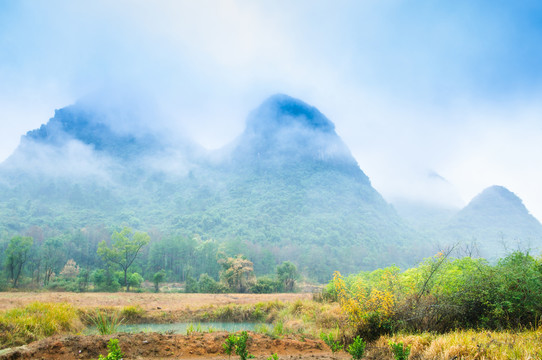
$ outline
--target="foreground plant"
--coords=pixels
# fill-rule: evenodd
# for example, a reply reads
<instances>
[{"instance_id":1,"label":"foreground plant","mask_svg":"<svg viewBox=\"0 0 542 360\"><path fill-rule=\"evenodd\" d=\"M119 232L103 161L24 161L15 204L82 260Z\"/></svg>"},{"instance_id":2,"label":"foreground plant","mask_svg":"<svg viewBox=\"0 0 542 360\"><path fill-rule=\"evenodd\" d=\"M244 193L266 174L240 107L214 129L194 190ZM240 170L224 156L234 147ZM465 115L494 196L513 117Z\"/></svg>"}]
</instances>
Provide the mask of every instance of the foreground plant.
<instances>
[{"instance_id":1,"label":"foreground plant","mask_svg":"<svg viewBox=\"0 0 542 360\"><path fill-rule=\"evenodd\" d=\"M92 315L88 316L88 318L93 325L96 326L98 332L102 335L108 335L113 334L117 332L119 326L123 323L124 319L119 316L116 312L111 315L109 315L102 311L98 310Z\"/></svg>"},{"instance_id":2,"label":"foreground plant","mask_svg":"<svg viewBox=\"0 0 542 360\"><path fill-rule=\"evenodd\" d=\"M63 303L46 303L34 302L22 308L17 308L5 311L0 313L0 348L23 345L24 344L60 333L74 333L78 331L83 327L76 309L72 305Z\"/></svg>"},{"instance_id":3,"label":"foreground plant","mask_svg":"<svg viewBox=\"0 0 542 360\"><path fill-rule=\"evenodd\" d=\"M343 349L344 345L340 344L339 340L335 340L332 333L327 334L323 332L320 334L320 338L329 346L332 351L333 352L337 352Z\"/></svg>"},{"instance_id":4,"label":"foreground plant","mask_svg":"<svg viewBox=\"0 0 542 360\"><path fill-rule=\"evenodd\" d=\"M124 353L121 350L119 345L118 344L119 340L117 339L110 339L107 346L109 351L106 357L102 355L99 356L98 360L120 360L124 357Z\"/></svg>"},{"instance_id":5,"label":"foreground plant","mask_svg":"<svg viewBox=\"0 0 542 360\"><path fill-rule=\"evenodd\" d=\"M232 353L235 351L236 341L237 343L237 338L235 334L230 334L223 345L222 346L224 350L224 351L229 357L230 358Z\"/></svg>"},{"instance_id":6,"label":"foreground plant","mask_svg":"<svg viewBox=\"0 0 542 360\"><path fill-rule=\"evenodd\" d=\"M358 360L362 358L365 352L366 344L366 343L361 337L357 336L354 340L354 342L348 346L347 351L352 356L354 360Z\"/></svg>"},{"instance_id":7,"label":"foreground plant","mask_svg":"<svg viewBox=\"0 0 542 360\"><path fill-rule=\"evenodd\" d=\"M234 350L238 357L239 355L241 360L245 360L254 356L249 353L247 347L247 343L249 336L246 331L242 331L240 335L230 334L223 345L223 348L226 354L230 357Z\"/></svg>"},{"instance_id":8,"label":"foreground plant","mask_svg":"<svg viewBox=\"0 0 542 360\"><path fill-rule=\"evenodd\" d=\"M397 343L390 341L389 344L390 346L395 360L408 360L410 353L411 345L409 345L405 347L402 341Z\"/></svg>"}]
</instances>

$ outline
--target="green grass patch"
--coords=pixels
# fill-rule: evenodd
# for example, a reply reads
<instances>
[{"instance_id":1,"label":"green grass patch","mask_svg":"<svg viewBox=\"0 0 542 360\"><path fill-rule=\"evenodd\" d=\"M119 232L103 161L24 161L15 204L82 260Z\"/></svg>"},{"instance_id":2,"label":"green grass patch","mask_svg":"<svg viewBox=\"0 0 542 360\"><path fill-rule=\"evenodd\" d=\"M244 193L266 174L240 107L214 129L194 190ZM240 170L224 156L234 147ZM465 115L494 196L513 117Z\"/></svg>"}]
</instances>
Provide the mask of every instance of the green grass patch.
<instances>
[{"instance_id":1,"label":"green grass patch","mask_svg":"<svg viewBox=\"0 0 542 360\"><path fill-rule=\"evenodd\" d=\"M116 333L120 325L124 322L124 318L123 318L116 312L109 314L103 311L96 310L96 312L88 316L89 320L96 328L99 334L103 335L107 335Z\"/></svg>"}]
</instances>

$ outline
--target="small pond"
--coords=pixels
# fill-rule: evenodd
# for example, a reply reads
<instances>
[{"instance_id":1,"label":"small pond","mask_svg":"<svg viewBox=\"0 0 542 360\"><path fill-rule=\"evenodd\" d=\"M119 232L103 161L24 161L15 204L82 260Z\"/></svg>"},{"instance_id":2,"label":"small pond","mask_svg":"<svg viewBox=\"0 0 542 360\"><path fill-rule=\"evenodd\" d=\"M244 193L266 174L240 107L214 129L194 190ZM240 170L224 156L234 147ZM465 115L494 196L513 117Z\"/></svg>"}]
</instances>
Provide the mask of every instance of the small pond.
<instances>
[{"instance_id":1,"label":"small pond","mask_svg":"<svg viewBox=\"0 0 542 360\"><path fill-rule=\"evenodd\" d=\"M153 332L164 333L168 332L173 333L181 333L185 334L190 331L199 332L223 331L234 332L245 330L250 331L254 331L256 327L265 326L272 329L272 325L246 322L215 322L193 323L181 322L183 323L178 323L158 324L154 323L132 324L119 325L117 332L133 333L144 332ZM95 327L90 327L84 332L87 334L96 334L97 332Z\"/></svg>"}]
</instances>

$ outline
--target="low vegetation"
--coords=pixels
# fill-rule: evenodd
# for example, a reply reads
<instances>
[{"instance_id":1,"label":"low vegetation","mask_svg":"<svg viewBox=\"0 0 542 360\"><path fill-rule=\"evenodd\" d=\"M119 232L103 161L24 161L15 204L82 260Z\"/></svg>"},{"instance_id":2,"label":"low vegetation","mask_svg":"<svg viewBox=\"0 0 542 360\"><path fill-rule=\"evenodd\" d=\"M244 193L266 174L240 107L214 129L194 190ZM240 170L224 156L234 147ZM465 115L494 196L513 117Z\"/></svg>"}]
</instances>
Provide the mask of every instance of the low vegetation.
<instances>
[{"instance_id":1,"label":"low vegetation","mask_svg":"<svg viewBox=\"0 0 542 360\"><path fill-rule=\"evenodd\" d=\"M99 356L98 360L122 360L124 356L124 354L120 348L119 343L118 345L119 340L117 339L110 339L107 346L108 350L108 353L105 357L102 355Z\"/></svg>"},{"instance_id":2,"label":"low vegetation","mask_svg":"<svg viewBox=\"0 0 542 360\"><path fill-rule=\"evenodd\" d=\"M362 358L363 358L365 351L366 347L366 343L361 337L357 336L353 341L347 348L347 352L351 355L354 360L358 360Z\"/></svg>"},{"instance_id":3,"label":"low vegetation","mask_svg":"<svg viewBox=\"0 0 542 360\"><path fill-rule=\"evenodd\" d=\"M322 339L333 352L347 351L354 359L434 359L438 360L459 359L534 359L542 357L542 327L539 322L542 312L542 260L525 253L513 252L493 265L482 259L469 258L453 259L443 252L425 260L416 267L402 271L394 267L342 277L338 272L321 294L315 294L314 300L299 300L286 302L274 301L244 304L214 305L186 310L184 319L196 322L216 321L257 322L262 323L255 330L273 338ZM0 314L1 347L19 345L59 333L76 333L82 329L82 321L101 329L100 333L111 334L121 321L134 322L160 315L160 321L180 320L166 311L146 310L136 304L120 308L78 309L66 304L33 303L23 308L8 310ZM231 334L223 345L225 354L248 358L249 354L246 345L250 340L247 332ZM199 324L190 327L186 334L199 333L203 327Z\"/></svg>"},{"instance_id":4,"label":"low vegetation","mask_svg":"<svg viewBox=\"0 0 542 360\"><path fill-rule=\"evenodd\" d=\"M485 260L466 257L453 260L443 253L427 259L418 266L402 272L396 267L381 269L371 272L364 272L344 278L339 273L335 273L334 279L327 288L325 297L336 299L347 319L345 336L359 336L371 341L385 334L392 334L401 331L414 333L428 331L443 333L459 329L516 330L536 327L542 313L542 259L533 257L526 253L514 252L492 265Z\"/></svg>"},{"instance_id":5,"label":"low vegetation","mask_svg":"<svg viewBox=\"0 0 542 360\"><path fill-rule=\"evenodd\" d=\"M28 305L23 308L19 308L13 309L0 313L0 347L2 348L22 345L37 340L57 334L66 333L74 333L81 330L83 326L76 309L72 306L68 304L58 303L40 303L36 302Z\"/></svg>"},{"instance_id":6,"label":"low vegetation","mask_svg":"<svg viewBox=\"0 0 542 360\"><path fill-rule=\"evenodd\" d=\"M410 349L410 358L424 360L441 360L458 359L473 360L480 359L503 360L515 359L522 360L538 359L542 358L542 330L528 330L515 332L511 331L488 331L466 330L457 330L443 334L427 333L415 334L399 334L391 336L383 336L370 345L366 355L366 359L392 359L394 355L392 350L389 346L390 341L394 343L402 343Z\"/></svg>"},{"instance_id":7,"label":"low vegetation","mask_svg":"<svg viewBox=\"0 0 542 360\"><path fill-rule=\"evenodd\" d=\"M124 318L121 317L117 312L107 313L101 310L96 310L95 312L88 316L88 320L91 324L95 326L99 334L104 335L108 335L116 333L118 331L118 327L124 322Z\"/></svg>"}]
</instances>

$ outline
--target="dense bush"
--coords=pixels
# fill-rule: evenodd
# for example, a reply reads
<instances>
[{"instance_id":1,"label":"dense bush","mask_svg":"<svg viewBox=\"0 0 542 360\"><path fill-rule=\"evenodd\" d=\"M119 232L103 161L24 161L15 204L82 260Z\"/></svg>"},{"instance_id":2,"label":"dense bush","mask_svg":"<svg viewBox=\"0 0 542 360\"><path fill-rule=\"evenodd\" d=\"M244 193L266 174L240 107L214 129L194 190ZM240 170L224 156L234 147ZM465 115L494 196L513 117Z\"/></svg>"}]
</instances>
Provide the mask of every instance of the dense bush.
<instances>
[{"instance_id":1,"label":"dense bush","mask_svg":"<svg viewBox=\"0 0 542 360\"><path fill-rule=\"evenodd\" d=\"M435 331L442 332L460 328L516 329L535 325L542 314L542 260L522 252L513 252L493 266L483 259L464 258L452 259L443 254L427 259L415 268L401 272L396 268L381 269L371 272L364 272L344 278L338 272L325 293L327 297L336 296L354 329L356 334L372 340L379 335L403 329L413 331Z\"/></svg>"},{"instance_id":2,"label":"dense bush","mask_svg":"<svg viewBox=\"0 0 542 360\"><path fill-rule=\"evenodd\" d=\"M275 279L271 277L267 276L263 277L261 277L257 279L255 284L251 287L251 292L254 293L272 293L277 292L280 288L280 283Z\"/></svg>"}]
</instances>

